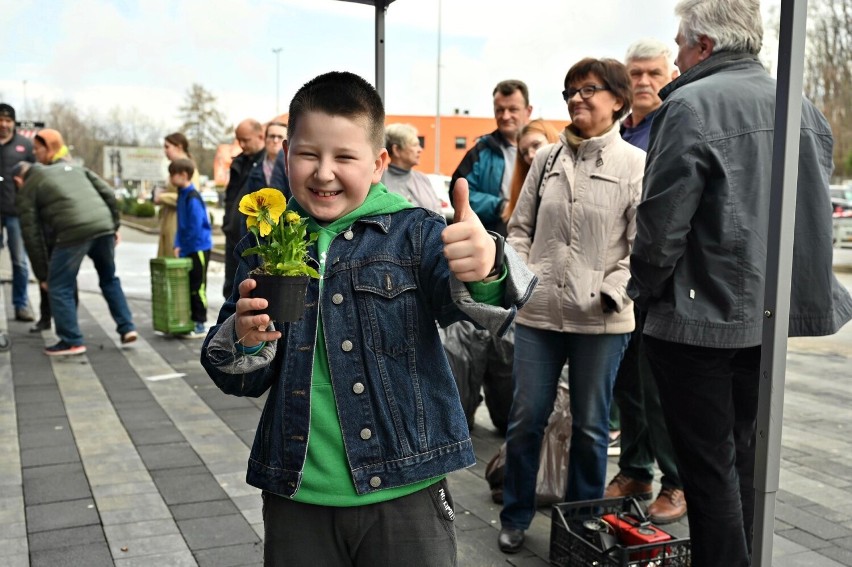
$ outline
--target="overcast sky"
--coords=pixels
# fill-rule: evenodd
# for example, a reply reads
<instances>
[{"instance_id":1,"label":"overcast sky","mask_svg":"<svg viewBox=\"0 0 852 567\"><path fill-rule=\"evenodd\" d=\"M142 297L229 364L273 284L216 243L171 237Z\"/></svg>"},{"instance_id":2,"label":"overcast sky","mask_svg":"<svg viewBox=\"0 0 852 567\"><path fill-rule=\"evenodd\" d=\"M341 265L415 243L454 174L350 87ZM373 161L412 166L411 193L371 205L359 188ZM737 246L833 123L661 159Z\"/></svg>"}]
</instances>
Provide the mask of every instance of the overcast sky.
<instances>
[{"instance_id":1,"label":"overcast sky","mask_svg":"<svg viewBox=\"0 0 852 567\"><path fill-rule=\"evenodd\" d=\"M272 50L280 46L280 107L282 114L295 90L310 78L328 70L348 70L374 80L374 10L371 6L330 0L57 0L1 0L4 25L0 63L0 99L17 107L19 118L40 119L25 112L54 100L72 100L82 109L134 108L172 130L179 125L177 111L191 82L200 83L217 97L220 109L231 124L250 116L266 121L276 113L276 56ZM560 94L566 69L583 56L622 58L629 44L642 37L655 37L674 46L677 22L672 13L676 0L442 0L440 107L445 114L459 108L479 117L491 115L490 91L501 78L520 78L529 84L535 117L564 118L568 114ZM396 0L388 9L386 19L386 103L388 114L434 115L437 107L438 0ZM763 0L764 14L780 5L780 0ZM766 60L774 61L774 42L766 42Z\"/></svg>"}]
</instances>

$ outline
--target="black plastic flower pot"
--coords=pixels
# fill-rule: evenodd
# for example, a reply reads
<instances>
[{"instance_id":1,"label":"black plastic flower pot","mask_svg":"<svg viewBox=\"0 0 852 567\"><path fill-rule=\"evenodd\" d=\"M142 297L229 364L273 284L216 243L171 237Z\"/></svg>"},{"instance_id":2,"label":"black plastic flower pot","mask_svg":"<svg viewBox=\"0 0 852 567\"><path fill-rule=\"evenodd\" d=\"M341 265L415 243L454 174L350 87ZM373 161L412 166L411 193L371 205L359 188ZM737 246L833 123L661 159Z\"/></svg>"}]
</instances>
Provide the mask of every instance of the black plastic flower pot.
<instances>
[{"instance_id":1,"label":"black plastic flower pot","mask_svg":"<svg viewBox=\"0 0 852 567\"><path fill-rule=\"evenodd\" d=\"M299 320L303 315L305 308L305 300L307 288L310 278L306 276L288 276L258 274L250 276L258 283L252 293L252 297L265 298L268 302L268 308L258 312L268 314L274 322L291 322Z\"/></svg>"}]
</instances>

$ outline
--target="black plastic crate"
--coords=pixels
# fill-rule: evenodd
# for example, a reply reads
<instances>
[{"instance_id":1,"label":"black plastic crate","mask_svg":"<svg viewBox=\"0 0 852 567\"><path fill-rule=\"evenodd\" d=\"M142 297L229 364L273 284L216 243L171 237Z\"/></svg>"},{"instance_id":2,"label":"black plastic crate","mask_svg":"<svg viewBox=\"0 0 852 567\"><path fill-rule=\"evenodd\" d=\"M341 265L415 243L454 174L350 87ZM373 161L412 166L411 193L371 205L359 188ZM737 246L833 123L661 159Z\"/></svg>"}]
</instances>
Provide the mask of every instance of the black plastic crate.
<instances>
[{"instance_id":1,"label":"black plastic crate","mask_svg":"<svg viewBox=\"0 0 852 567\"><path fill-rule=\"evenodd\" d=\"M550 562L553 567L595 566L599 567L691 567L690 543L688 538L673 539L662 542L640 545L615 545L607 554L584 535L583 522L609 514L628 513L632 511L630 499L620 498L595 500L556 504L553 508L551 529Z\"/></svg>"}]
</instances>

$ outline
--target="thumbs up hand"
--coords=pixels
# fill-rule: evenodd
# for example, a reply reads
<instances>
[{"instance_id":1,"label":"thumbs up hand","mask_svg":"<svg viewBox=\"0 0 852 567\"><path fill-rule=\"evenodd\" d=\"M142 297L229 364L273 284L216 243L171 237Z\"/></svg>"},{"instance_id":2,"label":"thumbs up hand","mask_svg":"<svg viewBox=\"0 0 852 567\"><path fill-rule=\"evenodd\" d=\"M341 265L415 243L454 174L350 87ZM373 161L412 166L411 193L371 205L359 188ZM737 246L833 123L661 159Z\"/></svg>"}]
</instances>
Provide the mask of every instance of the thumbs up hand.
<instances>
[{"instance_id":1,"label":"thumbs up hand","mask_svg":"<svg viewBox=\"0 0 852 567\"><path fill-rule=\"evenodd\" d=\"M469 192L467 179L461 178L456 181L453 193L453 203L455 211L453 224L444 229L442 233L442 239L444 243L444 255L448 260L450 269L459 281L466 282L474 282L484 280L493 267L495 258L495 244L493 239L486 231L478 217L472 209L469 202Z\"/></svg>"}]
</instances>

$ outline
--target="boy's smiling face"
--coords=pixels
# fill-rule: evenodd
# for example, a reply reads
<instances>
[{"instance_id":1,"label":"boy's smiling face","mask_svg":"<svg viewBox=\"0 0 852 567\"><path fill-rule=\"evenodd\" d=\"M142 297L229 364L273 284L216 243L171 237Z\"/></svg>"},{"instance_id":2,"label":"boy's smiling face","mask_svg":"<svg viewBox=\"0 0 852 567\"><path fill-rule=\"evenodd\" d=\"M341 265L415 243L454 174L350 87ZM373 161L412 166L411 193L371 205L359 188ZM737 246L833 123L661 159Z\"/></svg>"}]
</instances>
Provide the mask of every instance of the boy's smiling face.
<instances>
[{"instance_id":1,"label":"boy's smiling face","mask_svg":"<svg viewBox=\"0 0 852 567\"><path fill-rule=\"evenodd\" d=\"M389 160L387 151L383 148L377 150L371 144L366 123L367 119L363 117L351 118L312 111L299 118L298 124L285 143L287 174L293 195L301 206L316 220L322 222L333 222L359 207L365 200L371 185L379 182Z\"/></svg>"}]
</instances>

